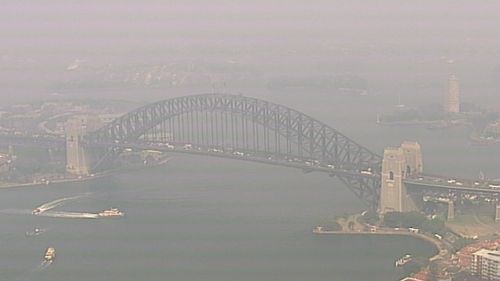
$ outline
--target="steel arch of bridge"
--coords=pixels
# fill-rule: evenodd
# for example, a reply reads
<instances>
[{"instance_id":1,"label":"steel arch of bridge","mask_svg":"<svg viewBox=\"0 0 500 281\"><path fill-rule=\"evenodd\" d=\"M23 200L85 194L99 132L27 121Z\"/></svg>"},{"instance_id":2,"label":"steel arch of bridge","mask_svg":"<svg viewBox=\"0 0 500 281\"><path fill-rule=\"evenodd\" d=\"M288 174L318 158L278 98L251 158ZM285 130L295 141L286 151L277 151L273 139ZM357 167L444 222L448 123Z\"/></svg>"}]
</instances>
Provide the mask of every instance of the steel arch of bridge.
<instances>
[{"instance_id":1,"label":"steel arch of bridge","mask_svg":"<svg viewBox=\"0 0 500 281\"><path fill-rule=\"evenodd\" d=\"M382 157L372 152L326 124L291 108L259 99L239 95L219 94L203 94L199 95L184 96L161 101L144 106L126 114L93 133L87 135L85 139L89 146L103 144L110 146L115 144L154 143L192 144L194 146L244 152L265 157L280 157L325 163L350 171L359 171L370 168L375 173L380 173ZM380 181L367 182L366 178L353 176L338 176L360 197L371 197L371 201L378 199Z\"/></svg>"}]
</instances>

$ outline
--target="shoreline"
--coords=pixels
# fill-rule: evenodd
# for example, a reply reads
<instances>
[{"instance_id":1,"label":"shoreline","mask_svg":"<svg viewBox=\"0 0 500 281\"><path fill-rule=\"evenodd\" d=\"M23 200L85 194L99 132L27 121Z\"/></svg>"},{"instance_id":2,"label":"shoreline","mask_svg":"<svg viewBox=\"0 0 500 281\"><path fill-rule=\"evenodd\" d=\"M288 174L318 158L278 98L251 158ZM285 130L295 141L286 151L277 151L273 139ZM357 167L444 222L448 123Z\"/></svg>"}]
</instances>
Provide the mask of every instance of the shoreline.
<instances>
[{"instance_id":1,"label":"shoreline","mask_svg":"<svg viewBox=\"0 0 500 281\"><path fill-rule=\"evenodd\" d=\"M165 161L156 165L149 166L127 167L120 168L118 169L110 170L106 172L93 174L94 175L76 177L51 180L44 182L19 183L7 183L4 185L0 185L0 190L2 189L17 188L28 187L47 186L56 184L67 183L83 182L92 180L97 179L101 179L107 177L112 176L131 171L139 171L146 168L157 167L163 166L163 165L167 164L172 157L168 157Z\"/></svg>"},{"instance_id":2,"label":"shoreline","mask_svg":"<svg viewBox=\"0 0 500 281\"><path fill-rule=\"evenodd\" d=\"M7 183L4 185L0 185L0 189L20 188L27 187L49 186L50 185L65 183L70 183L79 182L90 181L90 180L103 178L107 176L111 176L113 174L109 173L104 173L102 174L96 174L93 176L87 176L79 178L72 178L58 179L47 182L22 183Z\"/></svg>"},{"instance_id":3,"label":"shoreline","mask_svg":"<svg viewBox=\"0 0 500 281\"><path fill-rule=\"evenodd\" d=\"M443 242L434 238L428 236L424 234L402 231L377 230L376 232L366 231L356 231L334 230L326 230L318 231L313 229L313 234L318 235L342 235L346 236L355 235L360 235L383 236L403 236L415 238L431 243L435 248L436 254L428 258L430 262L440 258L446 258L444 257L450 253L447 248Z\"/></svg>"}]
</instances>

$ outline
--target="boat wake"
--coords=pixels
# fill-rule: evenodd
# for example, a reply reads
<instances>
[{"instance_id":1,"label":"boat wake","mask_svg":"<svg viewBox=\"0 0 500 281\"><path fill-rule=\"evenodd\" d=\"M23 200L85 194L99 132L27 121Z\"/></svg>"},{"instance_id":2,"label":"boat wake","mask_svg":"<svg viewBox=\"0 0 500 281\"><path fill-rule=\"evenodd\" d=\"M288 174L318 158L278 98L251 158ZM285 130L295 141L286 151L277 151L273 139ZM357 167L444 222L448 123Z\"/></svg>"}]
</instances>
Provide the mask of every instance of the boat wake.
<instances>
[{"instance_id":1,"label":"boat wake","mask_svg":"<svg viewBox=\"0 0 500 281\"><path fill-rule=\"evenodd\" d=\"M49 267L53 262L54 261L47 261L45 260L41 262L38 266L36 270L39 271L41 271Z\"/></svg>"},{"instance_id":2,"label":"boat wake","mask_svg":"<svg viewBox=\"0 0 500 281\"><path fill-rule=\"evenodd\" d=\"M45 211L47 212L40 213L39 216L51 217L62 218L75 218L90 219L94 219L99 217L99 215L95 213L79 212L73 212L53 211Z\"/></svg>"},{"instance_id":3,"label":"boat wake","mask_svg":"<svg viewBox=\"0 0 500 281\"><path fill-rule=\"evenodd\" d=\"M53 201L45 203L35 208L35 209L40 211L40 213L44 212L63 205L68 201L73 200L74 200L90 195L88 194L83 194L85 195L81 195L70 197L68 197L57 199Z\"/></svg>"},{"instance_id":4,"label":"boat wake","mask_svg":"<svg viewBox=\"0 0 500 281\"><path fill-rule=\"evenodd\" d=\"M49 261L43 260L42 262L35 267L30 269L13 279L10 281L23 281L36 280L39 278L36 278L37 273L45 270L52 265L53 261Z\"/></svg>"},{"instance_id":5,"label":"boat wake","mask_svg":"<svg viewBox=\"0 0 500 281\"><path fill-rule=\"evenodd\" d=\"M48 229L44 228L35 228L35 229L31 231L27 231L26 234L27 237L31 237L40 235L48 231Z\"/></svg>"}]
</instances>

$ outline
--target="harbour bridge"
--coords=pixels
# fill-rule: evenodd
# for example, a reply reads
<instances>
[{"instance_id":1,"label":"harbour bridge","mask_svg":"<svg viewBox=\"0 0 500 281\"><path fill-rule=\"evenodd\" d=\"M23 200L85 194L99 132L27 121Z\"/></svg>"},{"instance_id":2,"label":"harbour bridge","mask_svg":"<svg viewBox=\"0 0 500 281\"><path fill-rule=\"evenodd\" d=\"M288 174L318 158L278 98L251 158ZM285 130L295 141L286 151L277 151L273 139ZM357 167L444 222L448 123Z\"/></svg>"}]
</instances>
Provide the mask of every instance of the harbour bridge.
<instances>
[{"instance_id":1,"label":"harbour bridge","mask_svg":"<svg viewBox=\"0 0 500 281\"><path fill-rule=\"evenodd\" d=\"M174 98L150 104L126 114L100 129L87 135L83 139L84 146L109 149L103 153L108 159L101 158L96 163L100 165L113 159L121 149L132 147L146 149L154 149L175 150L190 153L205 154L300 168L309 171L325 169L331 176L336 176L361 198L373 203L379 196L380 178L374 175L380 172L382 158L324 123L291 108L259 99L236 95L218 94L206 94ZM373 175L361 174L362 170L373 171Z\"/></svg>"},{"instance_id":2,"label":"harbour bridge","mask_svg":"<svg viewBox=\"0 0 500 281\"><path fill-rule=\"evenodd\" d=\"M491 187L491 182L451 179L444 177L423 174L423 164L420 146L415 142L405 142L399 147L385 149L383 156L375 153L323 122L291 108L256 98L225 94L202 94L168 99L147 105L132 111L95 130L89 120L74 120L66 125L67 168L70 173L84 175L107 169L123 151L135 149L197 154L244 160L296 168L308 172L317 171L336 177L369 206L382 212L393 211L405 211L415 208L411 198L412 192L425 190L451 194L473 193L496 198L500 191ZM21 139L13 137L10 141L16 143L28 142L50 145L61 145L61 139Z\"/></svg>"}]
</instances>

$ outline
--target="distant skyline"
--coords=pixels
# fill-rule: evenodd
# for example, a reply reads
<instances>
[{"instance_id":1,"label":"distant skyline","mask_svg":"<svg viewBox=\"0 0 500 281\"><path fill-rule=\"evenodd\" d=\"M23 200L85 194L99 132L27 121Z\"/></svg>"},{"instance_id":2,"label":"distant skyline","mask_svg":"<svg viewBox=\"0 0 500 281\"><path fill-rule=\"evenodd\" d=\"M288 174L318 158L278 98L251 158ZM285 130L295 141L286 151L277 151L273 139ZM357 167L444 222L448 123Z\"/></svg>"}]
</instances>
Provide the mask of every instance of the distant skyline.
<instances>
[{"instance_id":1,"label":"distant skyline","mask_svg":"<svg viewBox=\"0 0 500 281\"><path fill-rule=\"evenodd\" d=\"M35 92L49 97L58 83L86 79L89 75L78 72L67 73L67 66L76 60L83 60L82 67L97 69L112 65L119 69L137 66L170 64L201 66L208 64L218 68L231 64L239 66L231 71L236 74L251 70L253 79L247 82L257 90L265 86L267 77L286 75L302 76L350 74L357 75L367 80L372 92L384 95L433 95L437 98L447 87L443 81L451 72L460 75L463 89L472 88L475 95L494 95L500 91L500 39L497 28L500 24L500 8L497 1L425 1L403 2L391 0L371 1L273 1L121 1L43 1L3 1L0 12L2 41L0 48L0 80L5 90L15 91L18 97L28 97ZM247 87L236 85L226 78L229 91L249 91ZM94 88L85 95L95 97L97 91L104 93L106 89ZM200 85L200 90L210 91L212 87L208 82ZM191 91L177 88L178 92ZM116 94L106 93L116 99Z\"/></svg>"}]
</instances>

